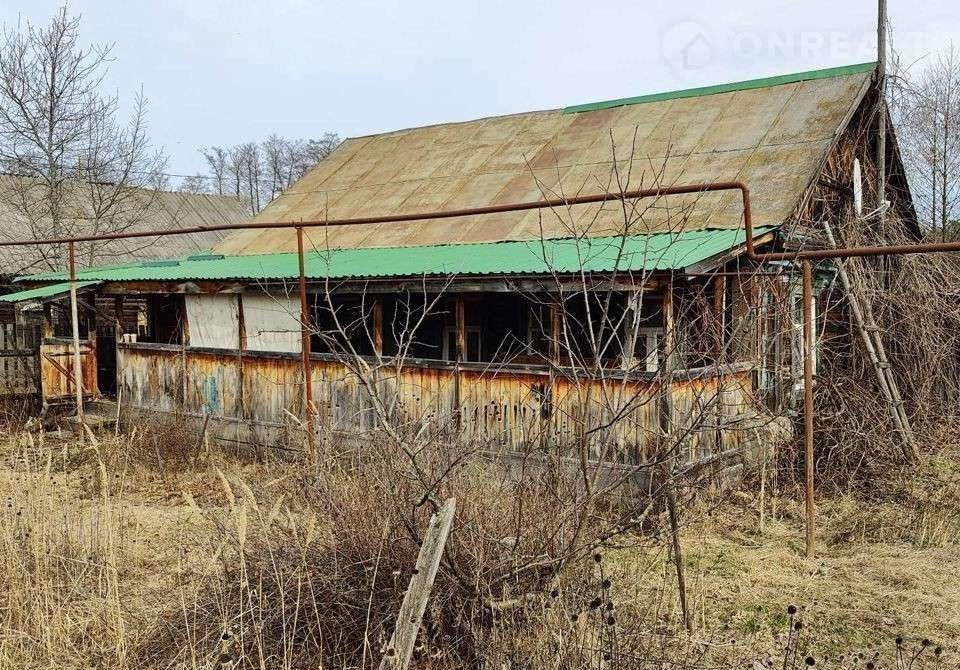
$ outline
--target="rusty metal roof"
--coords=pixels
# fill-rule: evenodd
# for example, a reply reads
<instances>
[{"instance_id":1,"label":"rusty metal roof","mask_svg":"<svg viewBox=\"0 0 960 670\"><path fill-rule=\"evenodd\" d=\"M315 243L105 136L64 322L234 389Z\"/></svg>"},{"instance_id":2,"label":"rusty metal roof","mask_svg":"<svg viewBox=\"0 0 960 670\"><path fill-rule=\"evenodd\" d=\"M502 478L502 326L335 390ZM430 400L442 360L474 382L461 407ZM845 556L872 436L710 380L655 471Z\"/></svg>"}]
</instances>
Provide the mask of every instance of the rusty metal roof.
<instances>
[{"instance_id":1,"label":"rusty metal roof","mask_svg":"<svg viewBox=\"0 0 960 670\"><path fill-rule=\"evenodd\" d=\"M259 221L294 221L371 216L474 207L628 189L723 180L742 180L751 188L755 224L780 225L792 213L840 131L868 88L873 64L861 65L569 108L445 124L349 139L260 213ZM637 210L624 212L617 202L551 211L514 212L453 220L434 220L311 230L306 233L314 246L325 248L380 248L634 234L669 230L732 229L742 225L739 198L734 192L667 197L640 203ZM296 247L293 230L251 231L235 233L213 250L226 254L258 254L293 251Z\"/></svg>"},{"instance_id":2,"label":"rusty metal roof","mask_svg":"<svg viewBox=\"0 0 960 670\"><path fill-rule=\"evenodd\" d=\"M192 227L206 225L236 224L250 219L250 210L238 199L231 196L174 192L129 187L121 190L111 184L93 185L67 181L65 188L65 230L79 232L124 230L128 231ZM0 174L0 239L13 240L43 237L64 231L54 229L45 213L43 187L37 182L18 175ZM181 256L207 249L224 239L225 233L211 232L202 234L155 238L151 237L98 243L92 248L84 244L78 246L78 261L82 264L100 264ZM25 246L0 248L0 274L13 275L62 266L64 259L63 249L41 249ZM93 203L98 199L114 201L108 220L97 220Z\"/></svg>"},{"instance_id":3,"label":"rusty metal roof","mask_svg":"<svg viewBox=\"0 0 960 670\"><path fill-rule=\"evenodd\" d=\"M744 242L744 230L701 230L620 237L524 241L436 246L311 250L305 254L305 275L312 279L354 279L394 277L576 273L581 272L633 272L683 269L723 255ZM213 254L192 256L178 260L153 261L86 269L78 272L78 280L116 282L135 281L240 280L291 280L299 277L298 256L294 252L235 256ZM64 272L25 277L26 281L62 281L68 277ZM768 233L769 227L754 230L757 236Z\"/></svg>"}]
</instances>

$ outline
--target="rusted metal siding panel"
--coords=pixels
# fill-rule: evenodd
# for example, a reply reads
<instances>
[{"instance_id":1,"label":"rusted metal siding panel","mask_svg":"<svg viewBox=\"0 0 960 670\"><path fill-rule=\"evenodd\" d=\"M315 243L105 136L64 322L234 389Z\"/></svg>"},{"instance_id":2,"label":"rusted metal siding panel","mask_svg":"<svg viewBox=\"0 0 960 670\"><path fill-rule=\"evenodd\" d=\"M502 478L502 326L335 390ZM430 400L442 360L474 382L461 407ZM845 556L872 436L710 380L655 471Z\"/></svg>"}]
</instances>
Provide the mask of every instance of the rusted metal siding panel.
<instances>
[{"instance_id":1,"label":"rusted metal siding panel","mask_svg":"<svg viewBox=\"0 0 960 670\"><path fill-rule=\"evenodd\" d=\"M120 347L117 355L120 388L118 394L124 403L134 406L166 412L183 412L183 358L178 352L171 352Z\"/></svg>"}]
</instances>

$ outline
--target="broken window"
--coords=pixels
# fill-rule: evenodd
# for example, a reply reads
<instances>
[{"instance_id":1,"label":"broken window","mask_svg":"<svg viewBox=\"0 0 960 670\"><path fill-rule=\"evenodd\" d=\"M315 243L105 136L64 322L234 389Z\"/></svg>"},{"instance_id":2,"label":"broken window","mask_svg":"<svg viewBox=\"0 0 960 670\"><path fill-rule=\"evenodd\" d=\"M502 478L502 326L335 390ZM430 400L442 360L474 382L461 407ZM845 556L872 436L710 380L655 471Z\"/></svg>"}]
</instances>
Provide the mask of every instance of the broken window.
<instances>
[{"instance_id":1,"label":"broken window","mask_svg":"<svg viewBox=\"0 0 960 670\"><path fill-rule=\"evenodd\" d=\"M481 349L481 329L478 327L469 327L465 329L464 340L464 349L462 361L466 362L480 362L482 360ZM449 361L455 361L457 357L457 329L448 325L444 330L444 340L443 359Z\"/></svg>"},{"instance_id":2,"label":"broken window","mask_svg":"<svg viewBox=\"0 0 960 670\"><path fill-rule=\"evenodd\" d=\"M165 344L181 344L184 312L184 296L179 294L170 295L149 295L135 301L137 312L136 316L137 330L136 339L141 342Z\"/></svg>"}]
</instances>

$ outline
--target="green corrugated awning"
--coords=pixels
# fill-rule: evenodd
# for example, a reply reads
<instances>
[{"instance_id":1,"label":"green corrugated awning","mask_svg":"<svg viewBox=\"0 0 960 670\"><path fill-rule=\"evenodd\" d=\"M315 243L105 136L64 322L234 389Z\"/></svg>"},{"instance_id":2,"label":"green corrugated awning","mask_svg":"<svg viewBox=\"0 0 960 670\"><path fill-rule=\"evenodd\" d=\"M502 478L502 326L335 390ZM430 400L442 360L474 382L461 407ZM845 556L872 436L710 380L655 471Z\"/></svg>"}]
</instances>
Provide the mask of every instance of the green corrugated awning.
<instances>
[{"instance_id":1,"label":"green corrugated awning","mask_svg":"<svg viewBox=\"0 0 960 670\"><path fill-rule=\"evenodd\" d=\"M744 232L736 230L699 230L627 236L405 247L340 249L325 251L309 251L305 257L305 275L311 279L353 279L424 276L538 274L591 272L680 270L725 253L743 244ZM152 262L85 269L77 273L80 280L113 282L136 281L235 280L285 280L299 277L298 258L295 252L238 256L202 255L162 263ZM63 281L65 273L50 273L23 278L30 281ZM772 226L755 230L758 235L770 232Z\"/></svg>"},{"instance_id":2,"label":"green corrugated awning","mask_svg":"<svg viewBox=\"0 0 960 670\"><path fill-rule=\"evenodd\" d=\"M69 282L48 285L8 294L0 295L0 302L5 302L14 303L49 298L53 298L68 294L70 289ZM77 290L93 286L103 282L95 280L85 280L76 282Z\"/></svg>"}]
</instances>

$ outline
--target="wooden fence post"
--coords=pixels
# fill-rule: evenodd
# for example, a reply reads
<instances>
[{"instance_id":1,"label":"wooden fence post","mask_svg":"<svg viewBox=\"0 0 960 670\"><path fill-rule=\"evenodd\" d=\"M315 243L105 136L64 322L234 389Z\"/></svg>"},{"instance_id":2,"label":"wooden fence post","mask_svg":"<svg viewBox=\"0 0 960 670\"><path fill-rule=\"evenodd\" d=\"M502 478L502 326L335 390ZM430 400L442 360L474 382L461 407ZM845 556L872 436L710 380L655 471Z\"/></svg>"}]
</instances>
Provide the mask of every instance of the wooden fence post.
<instances>
[{"instance_id":1,"label":"wooden fence post","mask_svg":"<svg viewBox=\"0 0 960 670\"><path fill-rule=\"evenodd\" d=\"M406 670L410 662L418 633L427 604L439 567L452 524L456 505L455 499L449 498L437 513L433 515L416 561L412 577L402 603L395 628L385 655L379 666L380 670Z\"/></svg>"}]
</instances>

